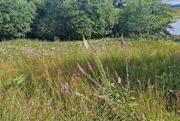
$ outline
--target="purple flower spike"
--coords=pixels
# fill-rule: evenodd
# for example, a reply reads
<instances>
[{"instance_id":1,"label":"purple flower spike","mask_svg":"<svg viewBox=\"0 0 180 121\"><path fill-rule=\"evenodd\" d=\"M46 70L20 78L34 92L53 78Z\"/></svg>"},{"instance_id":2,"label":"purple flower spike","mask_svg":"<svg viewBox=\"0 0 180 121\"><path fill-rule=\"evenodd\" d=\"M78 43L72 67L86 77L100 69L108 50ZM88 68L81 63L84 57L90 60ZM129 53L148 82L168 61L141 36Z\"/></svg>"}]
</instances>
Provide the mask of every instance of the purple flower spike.
<instances>
[{"instance_id":1,"label":"purple flower spike","mask_svg":"<svg viewBox=\"0 0 180 121\"><path fill-rule=\"evenodd\" d=\"M130 90L130 82L128 81L126 86L128 90L129 88Z\"/></svg>"},{"instance_id":2,"label":"purple flower spike","mask_svg":"<svg viewBox=\"0 0 180 121\"><path fill-rule=\"evenodd\" d=\"M106 95L104 94L102 95L98 95L97 97L98 101L105 100L106 100Z\"/></svg>"},{"instance_id":3,"label":"purple flower spike","mask_svg":"<svg viewBox=\"0 0 180 121\"><path fill-rule=\"evenodd\" d=\"M101 96L97 96L98 101L101 101L102 100Z\"/></svg>"},{"instance_id":4,"label":"purple flower spike","mask_svg":"<svg viewBox=\"0 0 180 121\"><path fill-rule=\"evenodd\" d=\"M88 43L92 51L92 52L96 54L97 52L97 50L92 44Z\"/></svg>"},{"instance_id":5,"label":"purple flower spike","mask_svg":"<svg viewBox=\"0 0 180 121\"><path fill-rule=\"evenodd\" d=\"M123 40L120 41L120 45L123 49L124 48L126 44L127 43Z\"/></svg>"},{"instance_id":6,"label":"purple flower spike","mask_svg":"<svg viewBox=\"0 0 180 121\"><path fill-rule=\"evenodd\" d=\"M83 71L83 70L79 64L77 64L78 68L78 70L81 74Z\"/></svg>"},{"instance_id":7,"label":"purple flower spike","mask_svg":"<svg viewBox=\"0 0 180 121\"><path fill-rule=\"evenodd\" d=\"M180 55L179 53L178 59L180 62Z\"/></svg>"},{"instance_id":8,"label":"purple flower spike","mask_svg":"<svg viewBox=\"0 0 180 121\"><path fill-rule=\"evenodd\" d=\"M89 62L87 62L88 66L88 70L91 71L92 69L92 68Z\"/></svg>"},{"instance_id":9,"label":"purple flower spike","mask_svg":"<svg viewBox=\"0 0 180 121\"><path fill-rule=\"evenodd\" d=\"M65 85L62 85L62 90L63 88L64 92L68 93L69 91L69 86L67 82Z\"/></svg>"}]
</instances>

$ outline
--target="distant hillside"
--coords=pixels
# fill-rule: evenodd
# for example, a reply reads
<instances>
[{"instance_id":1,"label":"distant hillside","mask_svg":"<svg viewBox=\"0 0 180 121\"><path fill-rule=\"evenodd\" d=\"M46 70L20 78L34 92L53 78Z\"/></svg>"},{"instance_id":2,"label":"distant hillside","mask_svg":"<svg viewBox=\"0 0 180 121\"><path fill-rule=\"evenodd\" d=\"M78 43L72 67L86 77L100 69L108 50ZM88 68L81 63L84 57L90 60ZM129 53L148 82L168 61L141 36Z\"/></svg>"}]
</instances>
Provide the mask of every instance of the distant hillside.
<instances>
[{"instance_id":1,"label":"distant hillside","mask_svg":"<svg viewBox=\"0 0 180 121\"><path fill-rule=\"evenodd\" d=\"M174 4L176 5L171 5L172 8L179 8L180 6L180 4Z\"/></svg>"},{"instance_id":2,"label":"distant hillside","mask_svg":"<svg viewBox=\"0 0 180 121\"><path fill-rule=\"evenodd\" d=\"M172 14L173 18L178 19L180 18L180 7L176 7L178 8L173 8L173 10Z\"/></svg>"}]
</instances>

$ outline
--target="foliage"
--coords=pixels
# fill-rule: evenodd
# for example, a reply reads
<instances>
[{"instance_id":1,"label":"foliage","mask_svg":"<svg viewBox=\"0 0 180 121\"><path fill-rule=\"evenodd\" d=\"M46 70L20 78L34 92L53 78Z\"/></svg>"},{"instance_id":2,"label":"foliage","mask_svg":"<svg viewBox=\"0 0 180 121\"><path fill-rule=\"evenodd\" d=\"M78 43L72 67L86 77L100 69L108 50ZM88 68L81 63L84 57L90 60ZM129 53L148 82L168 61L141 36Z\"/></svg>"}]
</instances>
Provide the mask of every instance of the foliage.
<instances>
[{"instance_id":1,"label":"foliage","mask_svg":"<svg viewBox=\"0 0 180 121\"><path fill-rule=\"evenodd\" d=\"M28 2L25 0L1 0L0 3L0 39L8 39L16 37L20 37L25 36L25 34L31 30L30 25L33 21L35 14L35 7L34 3L30 2Z\"/></svg>"},{"instance_id":2,"label":"foliage","mask_svg":"<svg viewBox=\"0 0 180 121\"><path fill-rule=\"evenodd\" d=\"M23 37L26 35L31 38L35 38L56 40L60 39L63 40L67 39L71 40L80 39L83 35L87 38L97 38L109 36L119 36L122 34L127 35L136 34L134 35L151 34L168 34L167 29L171 20L171 12L170 5L159 0L155 1L149 0L103 0L53 0L16 0L18 1L12 0L1 0L0 24L1 28L0 31L1 39L9 39L17 37Z\"/></svg>"},{"instance_id":3,"label":"foliage","mask_svg":"<svg viewBox=\"0 0 180 121\"><path fill-rule=\"evenodd\" d=\"M118 33L129 34L139 34L137 35L146 34L161 34L159 33L167 34L167 28L169 27L168 25L171 21L171 14L170 5L165 3L163 3L159 0L155 1L149 0L146 1L142 0L127 0L126 2L126 6L124 7L119 15L119 21L117 27L116 25L116 30Z\"/></svg>"},{"instance_id":4,"label":"foliage","mask_svg":"<svg viewBox=\"0 0 180 121\"><path fill-rule=\"evenodd\" d=\"M113 5L118 8L121 8L125 6L126 2L125 0L113 0Z\"/></svg>"},{"instance_id":5,"label":"foliage","mask_svg":"<svg viewBox=\"0 0 180 121\"><path fill-rule=\"evenodd\" d=\"M83 35L86 37L101 37L111 33L113 27L115 23L116 13L113 6L111 1L102 2L101 0L94 1L86 0L71 0L61 1L57 0L47 1L47 0L39 6L37 19L36 19L35 23L34 34L39 37L42 38L47 38L52 39L55 37L57 37L61 39L80 39Z\"/></svg>"},{"instance_id":6,"label":"foliage","mask_svg":"<svg viewBox=\"0 0 180 121\"><path fill-rule=\"evenodd\" d=\"M0 84L0 88L7 88L7 89L13 86L20 86L23 82L25 79L26 78L22 75L14 79L8 79L7 82L1 85Z\"/></svg>"}]
</instances>

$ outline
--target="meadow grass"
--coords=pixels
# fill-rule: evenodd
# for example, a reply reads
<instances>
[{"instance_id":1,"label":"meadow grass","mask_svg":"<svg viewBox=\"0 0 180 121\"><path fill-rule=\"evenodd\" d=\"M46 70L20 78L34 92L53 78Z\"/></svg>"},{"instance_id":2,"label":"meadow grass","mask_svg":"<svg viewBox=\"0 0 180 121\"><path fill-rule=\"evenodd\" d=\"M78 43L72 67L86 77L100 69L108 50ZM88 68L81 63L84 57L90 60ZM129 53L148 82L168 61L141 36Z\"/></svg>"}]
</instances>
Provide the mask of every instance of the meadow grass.
<instances>
[{"instance_id":1,"label":"meadow grass","mask_svg":"<svg viewBox=\"0 0 180 121\"><path fill-rule=\"evenodd\" d=\"M102 41L89 41L97 52L98 53L93 53L91 49L84 46L83 42L79 41L73 42L45 42L26 40L4 41L0 43L0 108L0 119L4 121L16 121L23 120L27 121L36 120L45 121L68 120L103 120L118 120L133 121L138 120L151 121L176 121L180 120L179 111L180 109L178 96L172 99L168 97L169 93L168 90L180 90L180 62L179 58L180 50L180 43L169 41L152 41L148 40L126 41L125 49L121 47L119 41L110 41L105 39ZM130 84L127 88L127 64L128 66L128 71ZM171 100L175 100L172 104ZM91 68L87 65L90 64Z\"/></svg>"}]
</instances>

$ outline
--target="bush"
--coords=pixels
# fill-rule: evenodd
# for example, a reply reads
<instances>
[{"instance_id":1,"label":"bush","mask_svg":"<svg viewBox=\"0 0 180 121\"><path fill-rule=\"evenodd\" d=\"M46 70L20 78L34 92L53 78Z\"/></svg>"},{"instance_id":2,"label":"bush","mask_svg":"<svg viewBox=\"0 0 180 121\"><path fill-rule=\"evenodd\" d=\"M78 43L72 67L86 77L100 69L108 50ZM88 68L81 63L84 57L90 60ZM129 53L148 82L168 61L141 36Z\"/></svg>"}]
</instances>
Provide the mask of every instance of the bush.
<instances>
[{"instance_id":1,"label":"bush","mask_svg":"<svg viewBox=\"0 0 180 121\"><path fill-rule=\"evenodd\" d=\"M35 7L34 3L30 2L28 2L25 0L1 0L0 3L0 39L8 39L25 36L26 33L30 31L30 26L33 21L33 20L35 16Z\"/></svg>"}]
</instances>

